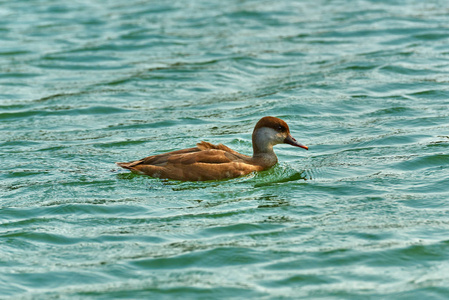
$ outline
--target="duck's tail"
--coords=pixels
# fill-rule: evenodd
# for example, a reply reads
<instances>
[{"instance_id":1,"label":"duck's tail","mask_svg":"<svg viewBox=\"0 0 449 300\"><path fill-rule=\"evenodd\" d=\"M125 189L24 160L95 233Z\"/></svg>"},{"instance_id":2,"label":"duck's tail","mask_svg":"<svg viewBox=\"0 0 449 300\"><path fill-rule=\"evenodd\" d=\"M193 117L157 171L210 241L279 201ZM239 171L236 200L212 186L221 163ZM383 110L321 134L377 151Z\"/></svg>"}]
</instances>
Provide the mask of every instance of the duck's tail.
<instances>
[{"instance_id":1,"label":"duck's tail","mask_svg":"<svg viewBox=\"0 0 449 300\"><path fill-rule=\"evenodd\" d=\"M138 161L126 162L116 162L117 165L123 168L131 170L135 169L133 167L141 163L143 161L141 160L136 160Z\"/></svg>"},{"instance_id":2,"label":"duck's tail","mask_svg":"<svg viewBox=\"0 0 449 300\"><path fill-rule=\"evenodd\" d=\"M130 168L129 164L131 163L123 162L116 162L116 166L117 165L121 167L126 169L130 169Z\"/></svg>"}]
</instances>

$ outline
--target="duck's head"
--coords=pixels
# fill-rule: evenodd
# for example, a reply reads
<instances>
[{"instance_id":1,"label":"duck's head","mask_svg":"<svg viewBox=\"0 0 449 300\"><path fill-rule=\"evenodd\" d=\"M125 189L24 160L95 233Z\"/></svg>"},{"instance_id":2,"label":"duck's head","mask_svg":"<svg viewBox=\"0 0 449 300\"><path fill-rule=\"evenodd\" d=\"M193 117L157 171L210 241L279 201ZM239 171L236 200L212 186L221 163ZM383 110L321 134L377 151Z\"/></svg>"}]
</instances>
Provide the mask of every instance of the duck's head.
<instances>
[{"instance_id":1,"label":"duck's head","mask_svg":"<svg viewBox=\"0 0 449 300\"><path fill-rule=\"evenodd\" d=\"M291 136L290 132L289 127L286 122L280 119L275 117L267 116L259 120L254 129L252 136L254 154L261 153L272 152L274 145L285 143L308 150L308 147L298 142Z\"/></svg>"}]
</instances>

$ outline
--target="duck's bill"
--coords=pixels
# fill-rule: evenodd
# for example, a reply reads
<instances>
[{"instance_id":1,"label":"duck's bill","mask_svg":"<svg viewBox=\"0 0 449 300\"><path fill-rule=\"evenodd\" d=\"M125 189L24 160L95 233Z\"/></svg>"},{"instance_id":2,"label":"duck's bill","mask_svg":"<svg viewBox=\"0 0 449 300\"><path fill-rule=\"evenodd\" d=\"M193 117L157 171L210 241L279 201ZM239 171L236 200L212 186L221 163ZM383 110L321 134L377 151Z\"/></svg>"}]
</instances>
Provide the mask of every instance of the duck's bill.
<instances>
[{"instance_id":1,"label":"duck's bill","mask_svg":"<svg viewBox=\"0 0 449 300\"><path fill-rule=\"evenodd\" d=\"M304 149L308 150L308 147L296 141L296 139L295 139L290 135L289 134L287 138L285 138L284 143L289 144L293 146L299 147Z\"/></svg>"}]
</instances>

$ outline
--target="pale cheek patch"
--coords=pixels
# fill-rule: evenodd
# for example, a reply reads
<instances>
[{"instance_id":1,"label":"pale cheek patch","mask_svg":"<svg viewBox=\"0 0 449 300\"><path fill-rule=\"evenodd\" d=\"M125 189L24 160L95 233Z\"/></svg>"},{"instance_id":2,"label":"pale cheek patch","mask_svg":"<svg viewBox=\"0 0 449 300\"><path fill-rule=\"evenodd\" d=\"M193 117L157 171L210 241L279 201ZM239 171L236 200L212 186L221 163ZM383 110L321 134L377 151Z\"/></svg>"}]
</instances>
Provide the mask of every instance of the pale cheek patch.
<instances>
[{"instance_id":1,"label":"pale cheek patch","mask_svg":"<svg viewBox=\"0 0 449 300\"><path fill-rule=\"evenodd\" d=\"M277 136L277 142L279 143L283 143L286 137L285 137L283 133L278 133Z\"/></svg>"},{"instance_id":2,"label":"pale cheek patch","mask_svg":"<svg viewBox=\"0 0 449 300\"><path fill-rule=\"evenodd\" d=\"M283 142L282 135L282 134L278 132L271 128L263 127L264 128L260 128L256 134L256 140L258 144L261 148L265 148L269 145L275 145Z\"/></svg>"}]
</instances>

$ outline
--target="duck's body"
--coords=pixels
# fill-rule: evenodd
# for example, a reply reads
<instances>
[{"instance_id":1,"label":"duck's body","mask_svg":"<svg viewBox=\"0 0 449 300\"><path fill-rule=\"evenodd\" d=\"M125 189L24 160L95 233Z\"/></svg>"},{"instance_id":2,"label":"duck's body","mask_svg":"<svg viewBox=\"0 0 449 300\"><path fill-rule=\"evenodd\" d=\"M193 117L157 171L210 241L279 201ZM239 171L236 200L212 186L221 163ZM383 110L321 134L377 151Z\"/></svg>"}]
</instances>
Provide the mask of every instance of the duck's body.
<instances>
[{"instance_id":1,"label":"duck's body","mask_svg":"<svg viewBox=\"0 0 449 300\"><path fill-rule=\"evenodd\" d=\"M152 177L172 179L186 181L195 181L216 180L239 177L253 172L262 171L270 168L277 163L277 157L273 150L273 146L280 143L285 143L306 149L307 147L297 142L290 134L288 126L283 120L273 117L264 117L255 126L252 137L253 145L253 157L241 154L221 144L215 145L204 141L197 144L197 147L180 150L147 157L140 160L124 163L116 163L122 167L137 173L148 175Z\"/></svg>"}]
</instances>

